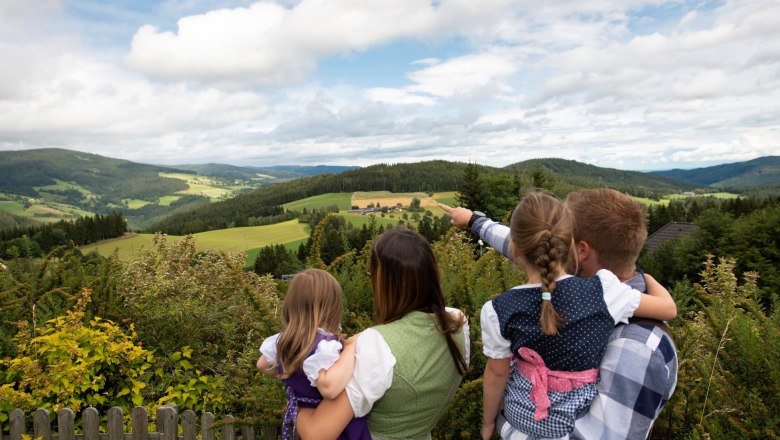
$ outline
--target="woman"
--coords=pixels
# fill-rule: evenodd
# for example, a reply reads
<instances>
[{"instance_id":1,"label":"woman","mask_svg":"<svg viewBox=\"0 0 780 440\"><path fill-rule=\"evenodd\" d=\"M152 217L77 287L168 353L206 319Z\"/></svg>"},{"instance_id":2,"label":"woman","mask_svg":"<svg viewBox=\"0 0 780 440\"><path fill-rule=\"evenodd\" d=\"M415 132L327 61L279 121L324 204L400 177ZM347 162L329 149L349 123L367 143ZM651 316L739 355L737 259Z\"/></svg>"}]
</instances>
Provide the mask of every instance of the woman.
<instances>
[{"instance_id":1,"label":"woman","mask_svg":"<svg viewBox=\"0 0 780 440\"><path fill-rule=\"evenodd\" d=\"M302 439L321 439L336 438L353 417L366 417L372 437L382 439L429 439L433 429L451 401L468 366L469 352L468 325L462 312L445 307L437 263L428 242L417 232L404 228L394 228L376 238L371 249L370 276L378 325L365 330L356 336L356 359L353 375L345 391L333 400L324 400L317 409L299 409L297 429Z\"/></svg>"}]
</instances>

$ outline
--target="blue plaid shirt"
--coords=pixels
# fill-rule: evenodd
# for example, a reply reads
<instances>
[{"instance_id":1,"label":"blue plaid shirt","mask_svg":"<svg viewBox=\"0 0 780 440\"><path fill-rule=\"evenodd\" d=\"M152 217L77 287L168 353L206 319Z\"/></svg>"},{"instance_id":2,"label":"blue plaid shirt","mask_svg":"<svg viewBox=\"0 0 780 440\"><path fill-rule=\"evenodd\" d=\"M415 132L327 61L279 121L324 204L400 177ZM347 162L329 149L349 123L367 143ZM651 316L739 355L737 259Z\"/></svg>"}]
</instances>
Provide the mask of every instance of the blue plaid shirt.
<instances>
[{"instance_id":1,"label":"blue plaid shirt","mask_svg":"<svg viewBox=\"0 0 780 440\"><path fill-rule=\"evenodd\" d=\"M576 421L575 428L568 438L575 439L646 439L654 421L675 390L678 370L677 355L673 342L664 330L650 323L642 322L617 325L611 335L599 367L600 379L598 386L598 394L594 399L588 411ZM471 232L509 258L509 227L486 218L479 218L472 225ZM502 438L516 440L535 440L513 428L500 414L496 427ZM641 273L624 282L637 290L646 291L646 285Z\"/></svg>"}]
</instances>

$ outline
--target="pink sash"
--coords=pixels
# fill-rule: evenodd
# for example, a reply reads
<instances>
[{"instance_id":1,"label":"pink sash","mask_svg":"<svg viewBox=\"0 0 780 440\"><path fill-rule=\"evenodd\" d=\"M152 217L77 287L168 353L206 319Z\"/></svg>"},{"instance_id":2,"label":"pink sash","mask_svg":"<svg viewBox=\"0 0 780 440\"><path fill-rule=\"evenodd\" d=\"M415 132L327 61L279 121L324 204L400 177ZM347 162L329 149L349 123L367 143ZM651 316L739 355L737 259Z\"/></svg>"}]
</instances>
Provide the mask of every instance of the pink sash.
<instances>
[{"instance_id":1,"label":"pink sash","mask_svg":"<svg viewBox=\"0 0 780 440\"><path fill-rule=\"evenodd\" d=\"M544 420L548 415L548 409L550 405L548 390L559 392L566 392L590 383L594 383L598 378L598 368L575 372L557 371L548 369L540 355L532 349L522 346L518 351L519 357L515 358L519 370L524 377L529 380L532 385L530 399L536 406L534 421Z\"/></svg>"}]
</instances>

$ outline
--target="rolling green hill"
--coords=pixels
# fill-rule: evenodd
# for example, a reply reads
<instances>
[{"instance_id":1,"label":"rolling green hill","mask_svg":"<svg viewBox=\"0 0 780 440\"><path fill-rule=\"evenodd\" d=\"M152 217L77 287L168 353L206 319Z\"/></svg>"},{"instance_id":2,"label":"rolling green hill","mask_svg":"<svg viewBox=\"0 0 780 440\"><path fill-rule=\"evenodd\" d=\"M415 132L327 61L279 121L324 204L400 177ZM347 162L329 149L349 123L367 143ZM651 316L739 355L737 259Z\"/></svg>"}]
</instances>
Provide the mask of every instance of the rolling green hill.
<instances>
[{"instance_id":1,"label":"rolling green hill","mask_svg":"<svg viewBox=\"0 0 780 440\"><path fill-rule=\"evenodd\" d=\"M119 204L122 198L129 198L146 200L186 189L186 184L179 180L160 177L159 172L175 172L173 169L137 163L69 150L52 148L18 151L0 151L0 191L38 198L44 193L57 194L79 201L90 201L89 194L100 197L96 200L91 200L93 205Z\"/></svg>"},{"instance_id":2,"label":"rolling green hill","mask_svg":"<svg viewBox=\"0 0 780 440\"><path fill-rule=\"evenodd\" d=\"M700 185L722 188L740 188L757 187L774 184L780 182L780 156L765 156L748 161L687 170L677 169L653 172L652 174L690 182Z\"/></svg>"},{"instance_id":3,"label":"rolling green hill","mask_svg":"<svg viewBox=\"0 0 780 440\"><path fill-rule=\"evenodd\" d=\"M465 163L438 161L427 161L417 163L392 165L380 164L336 174L324 174L280 183L248 193L239 195L229 200L208 205L186 213L175 214L164 220L149 226L148 231L162 231L176 235L226 228L230 226L246 226L249 218L265 216L278 216L284 212L282 205L310 197L331 193L350 193L356 191L430 192L441 191L451 191L458 188Z\"/></svg>"},{"instance_id":4,"label":"rolling green hill","mask_svg":"<svg viewBox=\"0 0 780 440\"><path fill-rule=\"evenodd\" d=\"M380 164L343 172L339 174L326 174L280 183L238 196L232 199L199 208L190 212L174 215L149 227L149 231L162 231L177 235L236 226L245 226L249 217L280 215L284 208L292 210L298 200L333 193L349 193L359 191L421 192L426 193L458 190L466 163L441 161L440 160L389 165ZM639 196L657 196L672 192L680 192L693 189L697 185L650 174L602 168L563 159L545 159L521 162L501 169L478 165L479 172L485 174L527 174L540 165L551 174L557 185L556 193L566 193L578 188L608 186Z\"/></svg>"},{"instance_id":5,"label":"rolling green hill","mask_svg":"<svg viewBox=\"0 0 780 440\"><path fill-rule=\"evenodd\" d=\"M526 174L532 172L535 167L540 167L546 170L556 177L559 182L570 187L567 192L577 188L605 186L623 191L638 196L668 192L694 190L698 185L669 177L634 171L630 171L599 167L571 160L552 158L545 159L534 159L516 163L504 168Z\"/></svg>"}]
</instances>

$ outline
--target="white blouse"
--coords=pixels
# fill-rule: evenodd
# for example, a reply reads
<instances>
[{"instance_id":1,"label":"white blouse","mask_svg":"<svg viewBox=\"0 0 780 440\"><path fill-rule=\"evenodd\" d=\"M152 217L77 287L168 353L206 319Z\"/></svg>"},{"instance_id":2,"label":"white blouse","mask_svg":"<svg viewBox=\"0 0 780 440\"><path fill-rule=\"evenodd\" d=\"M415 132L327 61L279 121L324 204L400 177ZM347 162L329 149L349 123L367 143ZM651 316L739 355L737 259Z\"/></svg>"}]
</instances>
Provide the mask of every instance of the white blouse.
<instances>
[{"instance_id":1,"label":"white blouse","mask_svg":"<svg viewBox=\"0 0 780 440\"><path fill-rule=\"evenodd\" d=\"M369 328L359 334L356 343L356 361L352 376L346 387L347 396L352 407L355 417L363 417L371 411L374 403L382 397L392 384L394 366L397 360L392 353L389 346L380 333L373 329ZM466 319L463 328L465 340L465 358L467 366L470 358L469 321ZM463 313L459 310L447 307L446 310L458 319L464 319Z\"/></svg>"},{"instance_id":2,"label":"white blouse","mask_svg":"<svg viewBox=\"0 0 780 440\"><path fill-rule=\"evenodd\" d=\"M596 275L600 278L604 292L604 298L607 308L615 323L627 323L632 316L639 304L642 293L621 282L612 272L603 269L598 271ZM504 359L512 356L511 347L511 342L501 335L498 317L491 301L487 301L482 308L480 315L480 323L482 332L483 352L489 359ZM536 283L514 287L513 289L526 288L538 288L542 284ZM562 280L572 275L566 275L556 280Z\"/></svg>"},{"instance_id":3,"label":"white blouse","mask_svg":"<svg viewBox=\"0 0 780 440\"><path fill-rule=\"evenodd\" d=\"M316 382L322 369L327 370L338 360L342 347L341 342L334 340L321 340L317 346L314 353L303 361L303 370L306 376L309 380L311 386L316 387ZM278 333L265 339L260 348L261 353L271 365L277 366L277 341L280 334ZM323 336L333 336L332 333L320 328L316 331Z\"/></svg>"}]
</instances>

